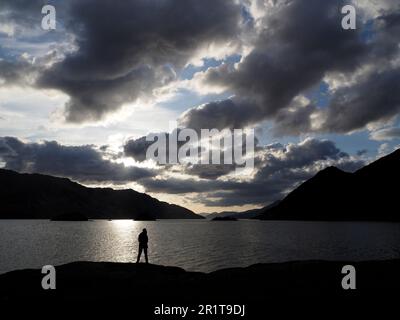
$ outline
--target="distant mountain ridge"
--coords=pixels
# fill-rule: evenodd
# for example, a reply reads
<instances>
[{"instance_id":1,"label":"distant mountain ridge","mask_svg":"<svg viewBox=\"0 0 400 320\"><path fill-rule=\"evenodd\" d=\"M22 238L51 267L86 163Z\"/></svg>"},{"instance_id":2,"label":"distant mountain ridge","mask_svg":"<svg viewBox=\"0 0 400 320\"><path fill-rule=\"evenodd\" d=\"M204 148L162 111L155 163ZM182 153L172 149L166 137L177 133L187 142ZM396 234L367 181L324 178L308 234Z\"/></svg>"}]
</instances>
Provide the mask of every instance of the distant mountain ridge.
<instances>
[{"instance_id":1,"label":"distant mountain ridge","mask_svg":"<svg viewBox=\"0 0 400 320\"><path fill-rule=\"evenodd\" d=\"M83 186L68 179L39 174L22 174L10 170L0 169L0 219L52 219L62 215L73 215L80 214L90 219L199 219L203 218L190 210L180 206L162 202L146 194L137 192L133 190L114 190L110 188L90 188Z\"/></svg>"},{"instance_id":2,"label":"distant mountain ridge","mask_svg":"<svg viewBox=\"0 0 400 320\"><path fill-rule=\"evenodd\" d=\"M347 173L335 167L329 167L321 171L287 195L277 206L263 211L257 218L263 220L313 220L332 221L336 220L373 221L400 221L400 214L398 208L398 186L400 179L400 149L360 169L354 173Z\"/></svg>"},{"instance_id":3,"label":"distant mountain ridge","mask_svg":"<svg viewBox=\"0 0 400 320\"><path fill-rule=\"evenodd\" d=\"M280 200L276 201L271 204L261 208L253 209L248 210L239 212L233 211L228 211L216 212L206 215L208 214L203 214L207 219L222 218L229 217L239 219L252 219L259 216L262 212L279 204Z\"/></svg>"},{"instance_id":4,"label":"distant mountain ridge","mask_svg":"<svg viewBox=\"0 0 400 320\"><path fill-rule=\"evenodd\" d=\"M232 211L212 212L214 213L208 214L202 214L208 219L220 218L229 217L234 217L240 219L250 219L260 214L264 208L261 208L257 209L252 209L240 212Z\"/></svg>"}]
</instances>

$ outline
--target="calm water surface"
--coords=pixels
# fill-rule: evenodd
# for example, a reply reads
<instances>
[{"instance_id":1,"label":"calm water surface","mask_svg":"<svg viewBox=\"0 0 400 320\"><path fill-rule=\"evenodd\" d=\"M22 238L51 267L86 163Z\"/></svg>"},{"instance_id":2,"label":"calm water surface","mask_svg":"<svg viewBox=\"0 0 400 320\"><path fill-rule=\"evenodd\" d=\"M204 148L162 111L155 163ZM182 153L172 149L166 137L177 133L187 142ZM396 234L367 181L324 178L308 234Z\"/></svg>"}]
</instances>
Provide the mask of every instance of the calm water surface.
<instances>
[{"instance_id":1,"label":"calm water surface","mask_svg":"<svg viewBox=\"0 0 400 320\"><path fill-rule=\"evenodd\" d=\"M338 260L342 259L359 260L400 258L400 224L390 223L338 222L294 222L260 221L215 222L202 220L172 220L148 222L136 222L128 220L77 222L52 222L44 220L0 220L0 273L17 269L42 267L47 264L56 265L76 261L100 261L131 262L135 261L137 252L137 236L142 228L146 227L149 235L149 254L151 263L177 266L196 271L212 271L221 268L243 266L263 262L277 262L293 260L316 259Z\"/></svg>"}]
</instances>

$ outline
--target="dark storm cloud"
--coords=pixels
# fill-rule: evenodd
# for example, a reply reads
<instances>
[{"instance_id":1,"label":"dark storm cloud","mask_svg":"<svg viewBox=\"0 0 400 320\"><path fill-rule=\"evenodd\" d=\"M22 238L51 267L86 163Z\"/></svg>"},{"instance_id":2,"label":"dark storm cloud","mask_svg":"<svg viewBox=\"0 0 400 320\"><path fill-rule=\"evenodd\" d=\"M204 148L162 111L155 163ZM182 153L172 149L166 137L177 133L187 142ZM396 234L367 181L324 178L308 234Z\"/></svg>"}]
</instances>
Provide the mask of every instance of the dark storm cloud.
<instances>
[{"instance_id":1,"label":"dark storm cloud","mask_svg":"<svg viewBox=\"0 0 400 320\"><path fill-rule=\"evenodd\" d=\"M207 165L195 164L193 165L189 165L185 167L184 173L188 174L189 175L196 176L202 179L208 179L213 180L225 175L226 175L236 170L237 165L233 164L211 164Z\"/></svg>"},{"instance_id":2,"label":"dark storm cloud","mask_svg":"<svg viewBox=\"0 0 400 320\"><path fill-rule=\"evenodd\" d=\"M400 67L393 67L389 62L391 58L398 56L399 52L400 38L400 12L380 16L377 20L379 28L370 49L367 62L372 63L377 67L375 71L360 78L355 84L338 89L332 96L328 108L321 112L324 122L319 130L325 132L335 132L344 133L364 128L368 124L372 122L389 120L400 113Z\"/></svg>"},{"instance_id":3,"label":"dark storm cloud","mask_svg":"<svg viewBox=\"0 0 400 320\"><path fill-rule=\"evenodd\" d=\"M241 166L234 164L224 164L225 155L231 155L233 160L234 154L234 148L229 147L225 148L224 145L224 138L227 137L233 144L234 138L230 131L228 135L221 137L219 141L220 145L221 159L221 164L210 164L206 166L199 164L185 164L183 159L177 159L180 163L183 172L187 174L197 176L203 179L215 179L224 175L226 175L234 171ZM142 162L146 160L146 153L148 149L153 143L157 142L158 139L146 141L150 139L151 133L149 135L126 141L123 147L124 151L124 156L131 157L137 161ZM160 146L159 152L165 152L168 160L169 156L169 143L170 133L159 133L165 136L166 141L166 146ZM201 140L201 133L197 131L198 137L198 157L204 156L205 149L201 145L200 138ZM242 145L237 144L237 147L242 148L242 154L246 154L246 136L242 136ZM178 147L177 151L178 153L180 148L187 143L191 144L188 137L186 141L178 141L177 145ZM254 137L254 150L256 151L261 150L257 137ZM181 130L182 129L177 129L178 136ZM254 162L258 163L258 157ZM211 158L211 151L208 152Z\"/></svg>"},{"instance_id":4,"label":"dark storm cloud","mask_svg":"<svg viewBox=\"0 0 400 320\"><path fill-rule=\"evenodd\" d=\"M230 98L230 99L212 102L205 104L199 107L193 108L184 113L180 118L179 121L183 126L199 131L203 128L215 128L220 130L226 128L233 129L237 128L238 129L243 127L243 123L255 122L254 117L260 114L260 109L255 102L247 99Z\"/></svg>"},{"instance_id":5,"label":"dark storm cloud","mask_svg":"<svg viewBox=\"0 0 400 320\"><path fill-rule=\"evenodd\" d=\"M38 72L37 68L28 62L19 60L13 61L0 60L0 85L12 85L16 84L21 85L29 85L33 80L34 75Z\"/></svg>"},{"instance_id":6,"label":"dark storm cloud","mask_svg":"<svg viewBox=\"0 0 400 320\"><path fill-rule=\"evenodd\" d=\"M361 40L357 31L346 31L341 28L341 15L339 9L344 1L290 1L290 5L268 17L254 49L234 71L221 67L208 71L205 82L228 86L239 97L248 97L257 102L258 108L254 107L248 108L246 104L233 106L225 102L220 102L217 109L219 113L224 114L226 119L220 119L222 126L243 125L256 122L263 118L272 118L283 108L287 107L296 96L305 90L310 88L321 80L328 71L351 71L357 66L360 57L367 53L367 47ZM204 127L215 105L212 103L199 109L194 109L187 114L190 123L195 122L197 126ZM223 105L225 110L221 110Z\"/></svg>"},{"instance_id":7,"label":"dark storm cloud","mask_svg":"<svg viewBox=\"0 0 400 320\"><path fill-rule=\"evenodd\" d=\"M78 123L91 120L99 120L106 114L118 109L125 103L134 100L144 93L149 93L155 85L160 84L158 81L163 77L168 77L168 74L163 72L167 69L156 70L148 66L144 66L134 70L125 75L112 79L77 79L65 78L63 74L64 70L56 70L62 65L54 67L49 73L45 73L38 82L42 86L50 86L61 90L69 95L70 99L65 106L66 121Z\"/></svg>"},{"instance_id":8,"label":"dark storm cloud","mask_svg":"<svg viewBox=\"0 0 400 320\"><path fill-rule=\"evenodd\" d=\"M372 121L383 120L388 120L400 112L400 68L372 74L365 80L351 87L342 88L335 92L327 112L323 130L327 131L346 132L362 128Z\"/></svg>"},{"instance_id":9,"label":"dark storm cloud","mask_svg":"<svg viewBox=\"0 0 400 320\"><path fill-rule=\"evenodd\" d=\"M142 179L141 184L146 188L146 192L164 193L171 194L183 194L196 192L203 193L216 184L216 182L202 181L197 181L193 179L185 179L170 178L166 179Z\"/></svg>"},{"instance_id":10,"label":"dark storm cloud","mask_svg":"<svg viewBox=\"0 0 400 320\"><path fill-rule=\"evenodd\" d=\"M312 125L311 118L312 114L318 110L316 106L312 104L308 104L304 106L296 106L292 109L286 108L279 110L274 120L274 125L272 129L274 136L296 136L302 133L307 133L312 131Z\"/></svg>"},{"instance_id":11,"label":"dark storm cloud","mask_svg":"<svg viewBox=\"0 0 400 320\"><path fill-rule=\"evenodd\" d=\"M81 182L105 182L124 183L134 181L153 176L155 174L150 170L134 167L126 167L122 164L118 164L102 158L102 154L89 145L83 146L63 146L54 141L46 141L43 143L25 143L13 137L4 137L0 139L0 158L5 164L5 168L21 172L38 173L48 174L57 176L68 177Z\"/></svg>"},{"instance_id":12,"label":"dark storm cloud","mask_svg":"<svg viewBox=\"0 0 400 320\"><path fill-rule=\"evenodd\" d=\"M272 154L267 155L264 160L264 164L257 172L253 180L249 182L237 183L231 184L227 182L225 187L209 195L208 199L205 199L204 204L211 206L226 206L250 204L264 205L281 199L288 193L304 181L312 177L319 171L329 166L333 165L345 171L353 172L363 166L364 162L360 160L353 159L335 147L334 143L330 141L322 141L309 139L298 145L291 145L285 149L283 157L278 157Z\"/></svg>"},{"instance_id":13,"label":"dark storm cloud","mask_svg":"<svg viewBox=\"0 0 400 320\"><path fill-rule=\"evenodd\" d=\"M316 161L325 160L338 160L342 158L346 158L350 156L337 148L333 141L325 140L321 140L313 139L309 138L299 144L291 144L287 146L283 157L284 161L279 161L281 160L275 158L274 162L269 159L267 166L271 168L272 167L275 172L276 168L280 169L280 167L293 168L297 168L307 166L312 164Z\"/></svg>"},{"instance_id":14,"label":"dark storm cloud","mask_svg":"<svg viewBox=\"0 0 400 320\"><path fill-rule=\"evenodd\" d=\"M131 157L137 161L142 162L146 160L146 153L148 149L152 144L157 143L158 139L157 135L165 136L166 141L165 146L160 145L159 152L165 152L168 160L169 156L169 145L170 133L162 132L164 133L151 133L146 136L141 137L136 139L130 139L126 141L123 147L124 155L128 157ZM178 149L187 142L184 141L178 141L177 144ZM177 135L178 135L181 129L177 129L172 132Z\"/></svg>"},{"instance_id":15,"label":"dark storm cloud","mask_svg":"<svg viewBox=\"0 0 400 320\"><path fill-rule=\"evenodd\" d=\"M147 136L144 136L137 139L131 139L126 142L124 146L124 154L127 156L131 157L137 161L142 162L146 160L146 155L147 149L155 142L151 141L146 141Z\"/></svg>"},{"instance_id":16,"label":"dark storm cloud","mask_svg":"<svg viewBox=\"0 0 400 320\"><path fill-rule=\"evenodd\" d=\"M238 66L236 70L221 66L207 71L204 83L227 87L235 94L235 98L223 101L209 103L200 107L194 108L182 115L181 120L187 126L207 128L210 123L217 128L246 126L264 119L273 120L274 125L273 132L277 135L296 135L309 132L347 132L365 127L368 123L385 119L399 113L398 92L398 70L393 68L389 61L398 56L400 39L400 12L388 12L375 19L369 40L365 36L361 21L358 21L358 30L343 30L341 26L342 15L339 10L347 1L305 1L295 0L267 17L264 22L264 28L255 44L255 48ZM332 73L349 75L358 68L372 64L376 71L360 83L352 84L333 93L332 101L324 111L318 109L312 104L297 107L294 98L299 95L304 94ZM325 120L319 128L313 128L311 117L315 114L322 114ZM214 114L222 115L215 118Z\"/></svg>"},{"instance_id":17,"label":"dark storm cloud","mask_svg":"<svg viewBox=\"0 0 400 320\"><path fill-rule=\"evenodd\" d=\"M346 171L354 171L362 166L364 162L352 158L347 154L338 149L332 141L308 139L299 144L291 144L285 147L276 145L271 147L266 146L254 178L249 181L223 180L218 179L212 180L178 179L174 178L166 179L143 179L140 183L150 192L162 192L176 194L199 193L199 201L210 206L224 206L254 204L265 204L280 199L289 191L305 180L311 177L320 170L328 166L335 165ZM204 172L209 167L205 165Z\"/></svg>"},{"instance_id":18,"label":"dark storm cloud","mask_svg":"<svg viewBox=\"0 0 400 320\"><path fill-rule=\"evenodd\" d=\"M362 156L367 154L368 152L368 150L366 149L360 149L362 150L358 150L356 154L358 155L356 156Z\"/></svg>"},{"instance_id":19,"label":"dark storm cloud","mask_svg":"<svg viewBox=\"0 0 400 320\"><path fill-rule=\"evenodd\" d=\"M180 118L183 124L193 128L226 128L240 127L267 119L274 120L276 127L273 132L277 135L293 135L316 130L346 132L364 127L371 122L385 119L398 112L396 91L383 81L397 81L397 73L390 61L399 54L400 30L400 13L395 1L382 3L382 7L390 8L377 18L368 34L362 24L362 10L357 11L359 20L357 30L343 30L340 23L343 16L339 9L349 1L290 0L284 5L267 8L271 11L261 22L261 30L253 44L254 48L235 69L222 66L207 70L204 82L208 84L226 87L235 94L234 98L214 102L189 110ZM125 103L150 95L154 89L167 83L176 78L175 70L179 70L201 46L216 42L236 41L241 35L241 7L230 0L183 1L175 0L134 0L114 2L89 0L85 1L72 0L67 2L51 1L45 3L56 5L58 18L65 34L73 35L78 49L44 72L37 83L38 87L55 88L68 94L71 98L65 107L65 117L72 122L97 120L121 107ZM293 98L304 93L332 73L342 73L349 75L359 67L373 64L379 78L379 93L368 104L368 109L380 109L381 97L394 95L381 112L374 110L364 110L362 119L349 118L342 124L338 124L336 111L346 109L348 113L352 112L353 99L349 98L348 92L364 89L357 83L341 89L333 98L333 105L328 105L324 123L317 130L311 126L311 118L317 111L313 105L292 110ZM15 1L3 0L0 5L3 20L27 27L39 28L42 15L40 11L43 1ZM0 63L0 76L5 84L25 84L32 73L32 66L25 61L7 61L3 59ZM371 76L363 88L373 88L375 79ZM348 101L339 97L343 93L347 95ZM253 20L246 28L255 27ZM376 91L366 91L371 96Z\"/></svg>"},{"instance_id":20,"label":"dark storm cloud","mask_svg":"<svg viewBox=\"0 0 400 320\"><path fill-rule=\"evenodd\" d=\"M98 120L108 113L117 110L123 104L144 96L151 94L152 89L167 83L175 78L174 69L181 69L197 50L206 44L223 42L227 40L234 40L238 32L240 13L240 6L229 0L188 0L184 1L174 0L149 0L105 1L90 0L86 1L72 1L70 5L69 17L66 21L66 29L74 34L79 50L67 56L65 60L55 65L43 75L39 82L39 86L55 88L67 93L71 98L66 107L67 120L73 122L82 122L88 120Z\"/></svg>"}]
</instances>

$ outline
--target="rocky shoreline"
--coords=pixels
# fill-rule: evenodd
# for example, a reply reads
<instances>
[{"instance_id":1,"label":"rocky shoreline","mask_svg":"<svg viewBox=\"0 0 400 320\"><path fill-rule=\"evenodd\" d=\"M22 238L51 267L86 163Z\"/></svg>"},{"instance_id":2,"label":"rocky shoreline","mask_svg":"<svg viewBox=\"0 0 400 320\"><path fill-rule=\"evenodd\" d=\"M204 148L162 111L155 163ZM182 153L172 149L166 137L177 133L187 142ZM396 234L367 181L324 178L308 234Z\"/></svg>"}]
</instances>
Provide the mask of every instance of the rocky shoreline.
<instances>
[{"instance_id":1,"label":"rocky shoreline","mask_svg":"<svg viewBox=\"0 0 400 320\"><path fill-rule=\"evenodd\" d=\"M44 290L41 286L42 279L45 275L38 269L17 270L0 275L0 302L31 301L78 302L109 301L129 301L136 304L181 303L260 303L267 301L283 299L326 298L338 300L352 300L388 296L400 290L400 260L353 262L303 261L252 265L245 268L237 268L225 269L209 273L189 272L177 267L128 263L92 262L77 262L56 266L56 290ZM344 275L341 268L345 265L353 265L356 270L356 290L344 290L341 285Z\"/></svg>"}]
</instances>

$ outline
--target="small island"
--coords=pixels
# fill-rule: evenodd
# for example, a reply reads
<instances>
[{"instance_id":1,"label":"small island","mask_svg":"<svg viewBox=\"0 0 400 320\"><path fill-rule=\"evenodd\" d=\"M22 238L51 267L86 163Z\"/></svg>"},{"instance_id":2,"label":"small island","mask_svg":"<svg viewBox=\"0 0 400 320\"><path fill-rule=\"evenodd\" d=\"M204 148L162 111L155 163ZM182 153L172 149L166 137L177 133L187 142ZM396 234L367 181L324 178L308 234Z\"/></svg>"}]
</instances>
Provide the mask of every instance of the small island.
<instances>
[{"instance_id":1,"label":"small island","mask_svg":"<svg viewBox=\"0 0 400 320\"><path fill-rule=\"evenodd\" d=\"M238 221L238 219L234 217L228 216L224 217L216 217L210 220L213 221Z\"/></svg>"}]
</instances>

